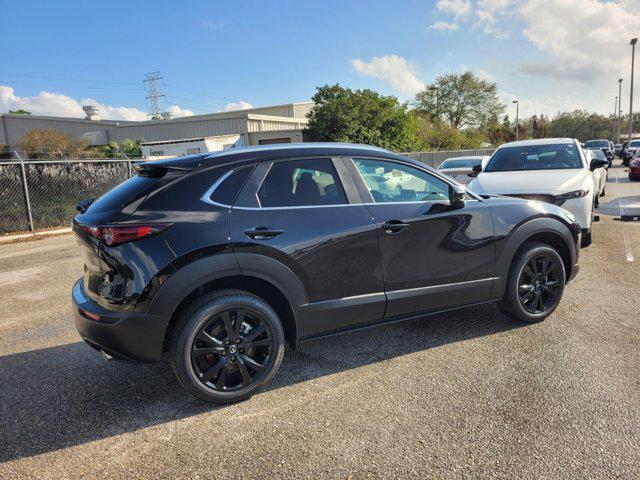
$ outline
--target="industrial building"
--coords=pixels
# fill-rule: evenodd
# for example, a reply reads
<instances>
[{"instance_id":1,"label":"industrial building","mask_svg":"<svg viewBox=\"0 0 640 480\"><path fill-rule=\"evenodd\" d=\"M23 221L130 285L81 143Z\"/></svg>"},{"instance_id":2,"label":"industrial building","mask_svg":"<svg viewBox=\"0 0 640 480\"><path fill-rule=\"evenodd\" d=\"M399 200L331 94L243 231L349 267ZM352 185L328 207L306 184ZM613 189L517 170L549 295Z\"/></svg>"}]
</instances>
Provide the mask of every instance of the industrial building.
<instances>
[{"instance_id":1,"label":"industrial building","mask_svg":"<svg viewBox=\"0 0 640 480\"><path fill-rule=\"evenodd\" d=\"M112 141L119 142L128 139L144 140L143 153L147 158L159 158L220 150L234 146L303 142L302 132L307 124L307 115L313 106L313 102L304 102L168 119L158 119L139 122L129 121L100 120L13 114L0 114L0 145L4 145L10 149L18 149L23 136L31 130L53 129L80 139L84 139L90 145L105 145ZM87 110L88 118L95 113Z\"/></svg>"}]
</instances>

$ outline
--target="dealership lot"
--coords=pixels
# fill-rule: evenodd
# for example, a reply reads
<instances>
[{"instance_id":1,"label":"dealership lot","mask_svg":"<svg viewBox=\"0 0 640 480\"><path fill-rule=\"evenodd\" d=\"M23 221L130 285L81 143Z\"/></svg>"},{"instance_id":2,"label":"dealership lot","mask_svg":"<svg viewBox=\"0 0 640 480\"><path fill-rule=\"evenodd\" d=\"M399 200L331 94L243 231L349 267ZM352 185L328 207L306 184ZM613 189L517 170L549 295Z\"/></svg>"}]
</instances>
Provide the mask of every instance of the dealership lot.
<instances>
[{"instance_id":1,"label":"dealership lot","mask_svg":"<svg viewBox=\"0 0 640 480\"><path fill-rule=\"evenodd\" d=\"M78 339L71 317L70 288L82 272L81 260L71 235L0 247L0 478L55 476L62 478L147 477L239 478L307 477L360 478L376 476L581 477L633 477L640 469L640 336L638 290L640 283L640 222L619 222L615 218L629 213L640 198L640 184L629 183L622 168L612 168L606 195L601 202L602 221L594 226L594 245L581 251L581 273L567 289L560 308L542 324L523 326L506 319L493 306L477 307L309 343L286 353L283 366L268 390L243 403L218 408L202 404L180 389L166 365L138 366L106 361Z\"/></svg>"}]
</instances>

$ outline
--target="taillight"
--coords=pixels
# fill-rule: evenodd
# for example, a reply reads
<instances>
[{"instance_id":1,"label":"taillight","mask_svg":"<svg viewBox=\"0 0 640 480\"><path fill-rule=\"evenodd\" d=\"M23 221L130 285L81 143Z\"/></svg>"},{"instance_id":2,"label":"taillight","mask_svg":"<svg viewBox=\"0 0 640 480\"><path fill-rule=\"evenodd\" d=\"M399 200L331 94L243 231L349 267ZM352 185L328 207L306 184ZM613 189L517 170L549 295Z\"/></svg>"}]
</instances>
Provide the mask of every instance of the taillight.
<instances>
[{"instance_id":1,"label":"taillight","mask_svg":"<svg viewBox=\"0 0 640 480\"><path fill-rule=\"evenodd\" d=\"M165 229L169 225L165 224L157 225L138 225L116 226L105 226L101 227L102 233L102 238L108 246L115 246L127 242L137 240L151 236Z\"/></svg>"},{"instance_id":2,"label":"taillight","mask_svg":"<svg viewBox=\"0 0 640 480\"><path fill-rule=\"evenodd\" d=\"M100 227L94 226L78 225L81 230L89 235L94 238L99 238L101 234L101 230Z\"/></svg>"}]
</instances>

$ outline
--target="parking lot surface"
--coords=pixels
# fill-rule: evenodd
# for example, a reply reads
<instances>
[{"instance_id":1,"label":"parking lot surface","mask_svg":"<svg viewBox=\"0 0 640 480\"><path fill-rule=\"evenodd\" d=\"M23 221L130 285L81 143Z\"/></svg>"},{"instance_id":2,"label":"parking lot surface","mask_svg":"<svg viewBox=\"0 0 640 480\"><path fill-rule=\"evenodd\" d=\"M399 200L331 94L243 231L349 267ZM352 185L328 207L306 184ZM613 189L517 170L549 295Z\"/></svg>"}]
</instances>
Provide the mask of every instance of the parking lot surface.
<instances>
[{"instance_id":1,"label":"parking lot surface","mask_svg":"<svg viewBox=\"0 0 640 480\"><path fill-rule=\"evenodd\" d=\"M308 343L288 353L271 387L244 403L215 408L195 400L180 388L165 364L142 366L106 361L80 340L73 325L69 289L83 271L74 238L69 235L0 247L0 478L370 478L374 477L627 478L640 475L640 222L618 222L621 209L632 210L640 197L640 184L629 184L622 167L612 168L606 196L601 201L601 222L594 225L594 245L581 251L581 270L557 311L542 324L519 325L500 314L494 306L476 307Z\"/></svg>"}]
</instances>

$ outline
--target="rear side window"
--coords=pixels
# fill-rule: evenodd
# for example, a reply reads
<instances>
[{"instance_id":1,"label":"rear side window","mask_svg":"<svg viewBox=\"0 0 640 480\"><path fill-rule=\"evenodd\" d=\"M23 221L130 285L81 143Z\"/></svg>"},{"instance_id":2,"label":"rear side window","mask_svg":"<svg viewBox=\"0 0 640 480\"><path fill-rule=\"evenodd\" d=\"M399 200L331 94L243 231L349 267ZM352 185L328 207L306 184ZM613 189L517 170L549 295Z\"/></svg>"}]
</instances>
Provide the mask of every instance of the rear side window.
<instances>
[{"instance_id":1,"label":"rear side window","mask_svg":"<svg viewBox=\"0 0 640 480\"><path fill-rule=\"evenodd\" d=\"M336 171L330 159L305 159L303 160L284 161L274 163L258 191L258 198L262 207L313 206L324 205L339 205L348 203L346 196Z\"/></svg>"},{"instance_id":2,"label":"rear side window","mask_svg":"<svg viewBox=\"0 0 640 480\"><path fill-rule=\"evenodd\" d=\"M220 184L216 186L210 197L211 201L227 206L231 206L253 169L253 165L236 169L229 175L224 178Z\"/></svg>"},{"instance_id":3,"label":"rear side window","mask_svg":"<svg viewBox=\"0 0 640 480\"><path fill-rule=\"evenodd\" d=\"M91 205L87 211L89 213L99 213L109 211L118 210L141 198L153 190L154 186L162 180L158 178L144 177L136 175L122 183L115 188L111 190L94 202Z\"/></svg>"}]
</instances>

